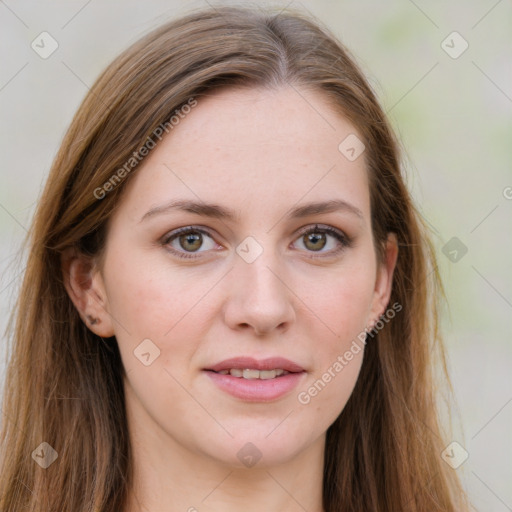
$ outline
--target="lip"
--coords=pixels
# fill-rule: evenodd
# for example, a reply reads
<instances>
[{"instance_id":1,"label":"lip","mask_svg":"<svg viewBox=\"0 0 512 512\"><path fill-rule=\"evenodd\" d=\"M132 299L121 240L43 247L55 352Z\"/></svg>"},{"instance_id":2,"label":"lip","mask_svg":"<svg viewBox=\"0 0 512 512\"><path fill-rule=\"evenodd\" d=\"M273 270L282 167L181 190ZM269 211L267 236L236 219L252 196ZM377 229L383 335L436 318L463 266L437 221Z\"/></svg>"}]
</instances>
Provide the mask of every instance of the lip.
<instances>
[{"instance_id":1,"label":"lip","mask_svg":"<svg viewBox=\"0 0 512 512\"><path fill-rule=\"evenodd\" d=\"M306 375L306 371L298 364L281 357L272 357L260 360L248 357L237 357L220 362L204 370L213 383L223 391L237 398L251 402L270 402L279 399L292 391ZM265 370L282 369L291 373L267 380L257 379L248 379L216 373L220 371L234 368Z\"/></svg>"},{"instance_id":2,"label":"lip","mask_svg":"<svg viewBox=\"0 0 512 512\"><path fill-rule=\"evenodd\" d=\"M304 372L304 369L300 365L282 357L271 357L261 360L257 360L250 357L237 357L222 361L212 366L204 369L216 372L228 369L238 368L241 369L252 369L263 370L282 369L292 373Z\"/></svg>"},{"instance_id":3,"label":"lip","mask_svg":"<svg viewBox=\"0 0 512 512\"><path fill-rule=\"evenodd\" d=\"M306 374L306 372L289 373L289 374L267 380L255 379L247 379L216 373L212 371L204 371L208 376L220 389L237 398L251 402L270 402L278 399L287 394L296 387Z\"/></svg>"}]
</instances>

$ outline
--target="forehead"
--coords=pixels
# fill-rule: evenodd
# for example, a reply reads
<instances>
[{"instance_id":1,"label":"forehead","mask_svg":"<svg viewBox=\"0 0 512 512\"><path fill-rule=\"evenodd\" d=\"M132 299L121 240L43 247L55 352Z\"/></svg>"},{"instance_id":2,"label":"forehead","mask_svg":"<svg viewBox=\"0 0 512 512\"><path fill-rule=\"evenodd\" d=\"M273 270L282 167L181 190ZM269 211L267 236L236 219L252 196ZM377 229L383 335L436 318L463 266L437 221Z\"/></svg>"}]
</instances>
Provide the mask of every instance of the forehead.
<instances>
[{"instance_id":1,"label":"forehead","mask_svg":"<svg viewBox=\"0 0 512 512\"><path fill-rule=\"evenodd\" d=\"M225 204L240 211L250 208L271 212L300 203L302 198L308 201L338 199L349 201L369 216L369 197L364 155L351 162L339 149L340 143L358 131L350 122L333 109L321 93L289 86L277 89L224 89L205 97L197 97L197 104L151 152L135 174L125 196L133 208L140 210L174 198L185 198Z\"/></svg>"}]
</instances>

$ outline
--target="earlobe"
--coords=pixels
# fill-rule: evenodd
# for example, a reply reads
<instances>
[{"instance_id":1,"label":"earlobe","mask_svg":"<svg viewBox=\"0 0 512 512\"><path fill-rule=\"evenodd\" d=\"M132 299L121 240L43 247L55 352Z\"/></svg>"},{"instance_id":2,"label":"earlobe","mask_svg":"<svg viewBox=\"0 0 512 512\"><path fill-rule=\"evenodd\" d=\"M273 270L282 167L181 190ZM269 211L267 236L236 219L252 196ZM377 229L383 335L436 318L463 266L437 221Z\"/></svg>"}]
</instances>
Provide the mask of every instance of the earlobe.
<instances>
[{"instance_id":1,"label":"earlobe","mask_svg":"<svg viewBox=\"0 0 512 512\"><path fill-rule=\"evenodd\" d=\"M385 245L384 258L379 267L375 284L374 297L371 315L370 325L374 325L384 313L389 302L391 294L394 273L398 256L398 245L397 238L395 233L388 233L388 237Z\"/></svg>"},{"instance_id":2,"label":"earlobe","mask_svg":"<svg viewBox=\"0 0 512 512\"><path fill-rule=\"evenodd\" d=\"M102 337L109 337L114 336L113 322L108 311L108 303L102 277L93 259L77 252L73 249L68 249L62 254L61 261L64 283L67 292L82 320L92 332Z\"/></svg>"}]
</instances>

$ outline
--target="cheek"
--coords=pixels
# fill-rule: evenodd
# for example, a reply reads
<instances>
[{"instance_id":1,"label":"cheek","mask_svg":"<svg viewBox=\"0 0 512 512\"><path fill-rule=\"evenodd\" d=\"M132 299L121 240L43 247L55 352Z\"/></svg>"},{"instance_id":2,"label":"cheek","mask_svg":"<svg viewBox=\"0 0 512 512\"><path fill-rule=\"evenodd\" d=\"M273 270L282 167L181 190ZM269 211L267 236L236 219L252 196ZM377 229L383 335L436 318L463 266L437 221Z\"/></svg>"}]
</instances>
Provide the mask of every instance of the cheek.
<instances>
[{"instance_id":1,"label":"cheek","mask_svg":"<svg viewBox=\"0 0 512 512\"><path fill-rule=\"evenodd\" d=\"M176 270L159 254L149 256L143 253L117 257L115 252L111 250L111 259L105 263L106 284L108 291L108 298L110 313L130 334L135 339L142 337L163 337L186 317L194 309L201 299L214 285L217 276L202 274L200 280L191 269Z\"/></svg>"},{"instance_id":2,"label":"cheek","mask_svg":"<svg viewBox=\"0 0 512 512\"><path fill-rule=\"evenodd\" d=\"M123 261L108 268L109 304L112 316L116 319L115 333L132 399L136 396L137 402L141 402L156 422L162 421L162 411L172 410L174 416L187 417L191 422L196 415L200 419L202 412L191 407L190 396L183 390L190 388L192 362L200 342L207 330L201 299L213 285L209 279L198 280L186 273L173 272L167 265L146 259L143 263L135 258L126 257Z\"/></svg>"},{"instance_id":3,"label":"cheek","mask_svg":"<svg viewBox=\"0 0 512 512\"><path fill-rule=\"evenodd\" d=\"M209 302L205 298L218 280L219 275L203 275L200 280L188 269L178 273L160 260L131 256L117 259L112 251L112 259L105 263L106 284L108 291L109 311L114 321L114 329L126 372L132 372L130 379L138 379L142 371L145 386L155 377L160 384L167 381L170 376L156 375L157 370L161 371L165 368L171 368L176 377L185 378L201 339L205 337L207 330L207 319L205 315L204 305ZM159 355L150 366L144 367L136 357L141 346L146 347L142 353L150 352L150 358Z\"/></svg>"},{"instance_id":4,"label":"cheek","mask_svg":"<svg viewBox=\"0 0 512 512\"><path fill-rule=\"evenodd\" d=\"M336 275L330 275L316 281L304 302L318 315L318 319L310 323L309 339L321 341L315 343L315 362L313 371L298 395L298 402L308 409L313 409L323 417L326 427L332 423L340 413L349 399L358 377L364 355L365 329L372 303L375 282L373 260L369 257L358 259L357 263L348 265Z\"/></svg>"},{"instance_id":5,"label":"cheek","mask_svg":"<svg viewBox=\"0 0 512 512\"><path fill-rule=\"evenodd\" d=\"M361 258L356 263L344 265L339 271L326 273L322 275L316 274L314 279L308 279L307 285L302 282L302 293L300 294L305 306L316 314L317 320L312 319L311 326L318 329L327 328L331 335L326 338L326 353L341 349L362 331L366 326L374 295L375 282L374 267L370 258Z\"/></svg>"}]
</instances>

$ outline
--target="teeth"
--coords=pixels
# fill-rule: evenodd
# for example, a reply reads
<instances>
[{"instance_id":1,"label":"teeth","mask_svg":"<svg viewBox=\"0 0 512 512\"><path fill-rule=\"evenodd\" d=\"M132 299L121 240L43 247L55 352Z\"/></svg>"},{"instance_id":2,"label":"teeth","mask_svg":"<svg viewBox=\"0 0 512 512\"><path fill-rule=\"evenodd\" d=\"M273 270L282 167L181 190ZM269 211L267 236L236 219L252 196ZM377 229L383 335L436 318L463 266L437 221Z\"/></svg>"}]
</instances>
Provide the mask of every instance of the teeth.
<instances>
[{"instance_id":1,"label":"teeth","mask_svg":"<svg viewBox=\"0 0 512 512\"><path fill-rule=\"evenodd\" d=\"M250 380L255 379L268 380L284 375L288 374L289 372L282 369L265 370L249 369L232 369L228 370L222 370L216 373L224 375L230 374L230 375L235 377L248 379Z\"/></svg>"},{"instance_id":2,"label":"teeth","mask_svg":"<svg viewBox=\"0 0 512 512\"><path fill-rule=\"evenodd\" d=\"M245 369L243 371L243 378L248 379L258 379L260 376L260 372L259 370Z\"/></svg>"}]
</instances>

